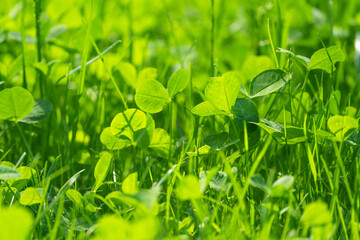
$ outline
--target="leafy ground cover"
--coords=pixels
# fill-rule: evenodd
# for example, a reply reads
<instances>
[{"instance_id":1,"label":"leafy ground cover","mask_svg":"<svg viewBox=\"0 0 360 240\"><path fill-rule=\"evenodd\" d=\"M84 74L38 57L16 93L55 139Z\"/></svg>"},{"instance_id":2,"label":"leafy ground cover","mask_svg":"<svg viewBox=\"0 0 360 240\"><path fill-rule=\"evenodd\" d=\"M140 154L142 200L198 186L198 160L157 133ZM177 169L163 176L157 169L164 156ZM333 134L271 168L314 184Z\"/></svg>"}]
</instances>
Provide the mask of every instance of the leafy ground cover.
<instances>
[{"instance_id":1,"label":"leafy ground cover","mask_svg":"<svg viewBox=\"0 0 360 240\"><path fill-rule=\"evenodd\" d=\"M8 0L1 2L0 15L0 239L273 239L359 239L360 221L360 134L359 129L360 83L360 2L356 0L341 1L299 0L272 1L204 0L189 1L155 0L64 1L56 0Z\"/></svg>"}]
</instances>

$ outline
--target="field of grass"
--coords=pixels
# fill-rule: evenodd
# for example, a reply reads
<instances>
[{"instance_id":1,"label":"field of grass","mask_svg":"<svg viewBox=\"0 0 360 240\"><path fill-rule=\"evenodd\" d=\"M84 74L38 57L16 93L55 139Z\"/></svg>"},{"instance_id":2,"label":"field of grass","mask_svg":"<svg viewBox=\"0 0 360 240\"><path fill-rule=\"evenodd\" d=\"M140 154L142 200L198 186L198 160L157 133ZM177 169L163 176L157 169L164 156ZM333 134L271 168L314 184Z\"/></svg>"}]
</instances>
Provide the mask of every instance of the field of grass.
<instances>
[{"instance_id":1,"label":"field of grass","mask_svg":"<svg viewBox=\"0 0 360 240\"><path fill-rule=\"evenodd\" d=\"M177 239L360 239L360 224L360 1L356 0L187 0L180 1L169 0L0 0L0 239L124 239L128 240Z\"/></svg>"}]
</instances>

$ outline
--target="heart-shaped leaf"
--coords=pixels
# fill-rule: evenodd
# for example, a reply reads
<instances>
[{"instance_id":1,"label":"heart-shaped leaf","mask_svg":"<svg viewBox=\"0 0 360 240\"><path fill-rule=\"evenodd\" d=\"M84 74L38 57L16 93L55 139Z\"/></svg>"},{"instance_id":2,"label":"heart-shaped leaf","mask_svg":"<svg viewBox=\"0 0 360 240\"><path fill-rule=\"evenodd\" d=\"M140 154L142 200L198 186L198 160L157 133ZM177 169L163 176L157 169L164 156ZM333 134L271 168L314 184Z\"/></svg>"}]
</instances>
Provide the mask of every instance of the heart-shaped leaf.
<instances>
[{"instance_id":1,"label":"heart-shaped leaf","mask_svg":"<svg viewBox=\"0 0 360 240\"><path fill-rule=\"evenodd\" d=\"M342 50L337 46L333 46L328 48L323 48L315 52L311 57L309 66L309 70L316 69L322 69L331 74L331 70L335 70L334 64L337 62L345 60L345 56ZM329 58L329 56L331 58L331 62Z\"/></svg>"},{"instance_id":2,"label":"heart-shaped leaf","mask_svg":"<svg viewBox=\"0 0 360 240\"><path fill-rule=\"evenodd\" d=\"M22 205L26 205L29 206L34 204L38 204L41 203L41 198L40 193L42 192L42 188L38 189L32 187L28 187L23 191L21 195L20 202Z\"/></svg>"},{"instance_id":3,"label":"heart-shaped leaf","mask_svg":"<svg viewBox=\"0 0 360 240\"><path fill-rule=\"evenodd\" d=\"M229 114L231 113L231 108L234 104L240 90L240 83L238 79L232 72L224 74L224 76L211 79L205 90L205 95L207 100L213 104L216 109L222 110Z\"/></svg>"},{"instance_id":4,"label":"heart-shaped leaf","mask_svg":"<svg viewBox=\"0 0 360 240\"><path fill-rule=\"evenodd\" d=\"M352 133L355 130L359 127L358 121L354 118L349 116L345 116L335 115L328 119L328 126L331 132L338 138L342 140L344 140L348 138Z\"/></svg>"},{"instance_id":5,"label":"heart-shaped leaf","mask_svg":"<svg viewBox=\"0 0 360 240\"><path fill-rule=\"evenodd\" d=\"M214 107L214 106L211 102L207 101L205 101L201 103L192 108L192 113L200 116L204 116L219 115L226 115L226 113Z\"/></svg>"},{"instance_id":6,"label":"heart-shaped leaf","mask_svg":"<svg viewBox=\"0 0 360 240\"><path fill-rule=\"evenodd\" d=\"M186 86L188 82L189 78L189 71L184 69L180 69L171 75L167 85L170 98L171 98L179 92L183 90Z\"/></svg>"},{"instance_id":7,"label":"heart-shaped leaf","mask_svg":"<svg viewBox=\"0 0 360 240\"><path fill-rule=\"evenodd\" d=\"M120 113L115 116L111 123L111 131L114 136L124 136L128 137L131 141L134 141L134 133L137 131L145 128L147 119L146 114L140 110L136 109L129 109L125 111Z\"/></svg>"},{"instance_id":8,"label":"heart-shaped leaf","mask_svg":"<svg viewBox=\"0 0 360 240\"><path fill-rule=\"evenodd\" d=\"M168 93L161 83L155 80L148 80L143 82L137 87L135 97L135 101L138 107L142 110L146 112L152 113L156 113L162 111L163 107L170 102L169 94Z\"/></svg>"},{"instance_id":9,"label":"heart-shaped leaf","mask_svg":"<svg viewBox=\"0 0 360 240\"><path fill-rule=\"evenodd\" d=\"M0 92L0 120L17 120L21 119L25 117L30 113L34 106L34 99L30 92L23 88L19 87L9 88L4 90Z\"/></svg>"}]
</instances>

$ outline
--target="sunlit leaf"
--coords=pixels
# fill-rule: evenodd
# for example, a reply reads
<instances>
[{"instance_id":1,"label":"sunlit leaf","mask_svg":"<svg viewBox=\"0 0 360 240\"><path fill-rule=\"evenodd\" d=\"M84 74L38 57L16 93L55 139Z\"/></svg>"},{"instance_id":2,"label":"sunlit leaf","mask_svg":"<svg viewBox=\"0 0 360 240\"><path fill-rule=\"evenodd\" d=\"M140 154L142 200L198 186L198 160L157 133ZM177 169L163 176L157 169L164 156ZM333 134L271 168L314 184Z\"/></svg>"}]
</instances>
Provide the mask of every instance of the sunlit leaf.
<instances>
[{"instance_id":1,"label":"sunlit leaf","mask_svg":"<svg viewBox=\"0 0 360 240\"><path fill-rule=\"evenodd\" d=\"M207 100L213 104L215 108L226 112L227 113L231 113L231 108L234 104L237 97L240 91L240 83L236 76L232 73L228 73L220 77L215 78L211 79L207 86L205 90L205 95Z\"/></svg>"},{"instance_id":2,"label":"sunlit leaf","mask_svg":"<svg viewBox=\"0 0 360 240\"><path fill-rule=\"evenodd\" d=\"M0 235L0 239L23 240L30 238L30 234L31 228L33 224L33 217L31 213L27 209L18 207L6 208L2 207L4 208L0 208L0 224L1 228Z\"/></svg>"},{"instance_id":3,"label":"sunlit leaf","mask_svg":"<svg viewBox=\"0 0 360 240\"><path fill-rule=\"evenodd\" d=\"M180 69L173 73L169 79L167 86L168 87L168 91L170 98L171 98L179 92L183 90L186 86L188 82L189 78L189 71L184 69Z\"/></svg>"},{"instance_id":4,"label":"sunlit leaf","mask_svg":"<svg viewBox=\"0 0 360 240\"><path fill-rule=\"evenodd\" d=\"M310 70L315 69L320 69L324 70L329 73L331 73L331 70L335 70L335 66L333 65L337 62L345 60L345 56L342 50L337 46L332 46L328 48L327 49L323 48L315 52L311 57L309 67Z\"/></svg>"},{"instance_id":5,"label":"sunlit leaf","mask_svg":"<svg viewBox=\"0 0 360 240\"><path fill-rule=\"evenodd\" d=\"M98 188L99 188L106 177L110 169L111 164L112 156L111 154L107 152L103 152L95 167L94 174L94 176L96 180L94 187L95 192Z\"/></svg>"},{"instance_id":6,"label":"sunlit leaf","mask_svg":"<svg viewBox=\"0 0 360 240\"><path fill-rule=\"evenodd\" d=\"M30 92L23 88L19 87L9 88L4 90L0 92L0 120L17 120L21 119L25 117L30 113L33 108L35 103L33 98Z\"/></svg>"},{"instance_id":7,"label":"sunlit leaf","mask_svg":"<svg viewBox=\"0 0 360 240\"><path fill-rule=\"evenodd\" d=\"M354 130L358 129L359 125L358 121L354 118L349 116L344 116L336 115L329 118L327 123L330 130L336 137L342 140L346 139L351 135Z\"/></svg>"},{"instance_id":8,"label":"sunlit leaf","mask_svg":"<svg viewBox=\"0 0 360 240\"><path fill-rule=\"evenodd\" d=\"M136 88L135 101L138 107L142 110L146 112L152 113L156 113L162 111L163 107L170 102L170 98L168 93L161 83L155 80L149 80L145 81Z\"/></svg>"},{"instance_id":9,"label":"sunlit leaf","mask_svg":"<svg viewBox=\"0 0 360 240\"><path fill-rule=\"evenodd\" d=\"M41 203L41 198L40 193L42 192L42 188L38 189L31 187L27 187L21 194L20 203L23 205L31 205Z\"/></svg>"}]
</instances>

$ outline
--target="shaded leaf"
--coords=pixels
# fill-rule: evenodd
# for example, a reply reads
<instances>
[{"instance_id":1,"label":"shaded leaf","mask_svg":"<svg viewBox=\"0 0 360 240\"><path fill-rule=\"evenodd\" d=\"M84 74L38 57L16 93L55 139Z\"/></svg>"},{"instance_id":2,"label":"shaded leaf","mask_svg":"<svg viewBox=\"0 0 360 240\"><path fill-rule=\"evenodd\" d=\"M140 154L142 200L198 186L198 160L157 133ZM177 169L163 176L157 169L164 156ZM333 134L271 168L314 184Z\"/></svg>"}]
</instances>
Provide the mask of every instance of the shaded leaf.
<instances>
[{"instance_id":1,"label":"shaded leaf","mask_svg":"<svg viewBox=\"0 0 360 240\"><path fill-rule=\"evenodd\" d=\"M24 118L19 120L21 122L29 123L30 124L39 122L45 119L50 116L51 113L53 108L53 105L49 102L43 99L35 99L35 103L34 106L29 114Z\"/></svg>"}]
</instances>

